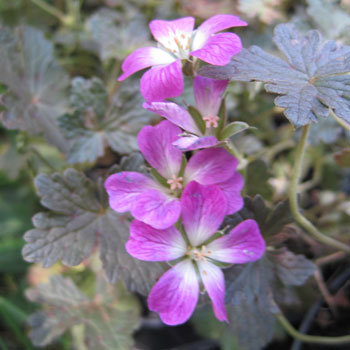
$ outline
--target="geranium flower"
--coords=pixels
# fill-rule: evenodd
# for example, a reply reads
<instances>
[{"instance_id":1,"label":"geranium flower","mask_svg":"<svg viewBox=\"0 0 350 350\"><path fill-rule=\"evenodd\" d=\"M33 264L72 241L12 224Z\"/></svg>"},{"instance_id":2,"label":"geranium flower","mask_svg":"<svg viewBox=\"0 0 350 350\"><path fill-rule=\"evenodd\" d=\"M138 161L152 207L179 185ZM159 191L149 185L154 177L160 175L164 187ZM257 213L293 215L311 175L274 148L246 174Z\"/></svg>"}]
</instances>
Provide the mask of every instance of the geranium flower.
<instances>
[{"instance_id":1,"label":"geranium flower","mask_svg":"<svg viewBox=\"0 0 350 350\"><path fill-rule=\"evenodd\" d=\"M219 121L218 113L222 100L223 94L228 84L228 80L216 80L200 76L195 76L193 86L196 108L200 113L203 119L204 130L200 130L193 119L191 115L187 110L172 102L158 102L144 103L143 107L162 116L174 124L182 128L186 133L180 134L178 138L173 144L182 151L186 151L212 147L219 143L215 136Z\"/></svg>"},{"instance_id":2,"label":"geranium flower","mask_svg":"<svg viewBox=\"0 0 350 350\"><path fill-rule=\"evenodd\" d=\"M240 192L243 186L243 177L236 171L237 159L221 148L207 149L198 152L190 158L182 174L181 170L183 158L182 152L172 145L181 131L178 127L165 120L155 126L145 126L138 135L138 144L141 152L149 164L161 175L162 179L157 176L155 180L139 172L122 172L109 176L105 183L106 190L109 195L109 203L111 208L118 212L125 212L130 211L133 217L159 229L164 229L174 224L179 218L181 211L180 197L183 190L188 183L194 180L204 185L217 185L223 193L225 198L223 205L226 209L226 214L230 214L241 209L243 202Z\"/></svg>"},{"instance_id":3,"label":"geranium flower","mask_svg":"<svg viewBox=\"0 0 350 350\"><path fill-rule=\"evenodd\" d=\"M200 287L197 275L198 271L200 279L212 302L213 311L218 320L227 322L227 317L224 303L225 293L225 284L223 271L216 265L217 262L233 264L241 264L258 260L263 256L265 249L265 243L260 233L257 223L253 220L244 220L228 234L214 240L210 240L221 224L226 212L224 196L217 186L203 186L194 181L185 188L181 198L182 214L182 222L189 241L189 245L185 240L179 230L173 226L165 230L158 230L136 220L131 223L129 240L126 244L126 248L129 254L138 259L148 261L169 261L177 259L182 259L161 276L150 292L148 299L149 310L158 312L163 322L169 325L175 325L187 322L196 307Z\"/></svg>"},{"instance_id":4,"label":"geranium flower","mask_svg":"<svg viewBox=\"0 0 350 350\"><path fill-rule=\"evenodd\" d=\"M232 56L241 51L242 47L240 39L236 34L230 33L224 33L214 34L220 31L233 27L240 26L246 26L247 23L232 15L217 15L210 18L201 24L196 31L193 31L195 21L193 17L186 17L171 21L159 20L154 20L150 22L149 26L154 38L158 43L158 47L150 47L140 48L135 51L126 58L122 65L123 74L117 79L121 81L138 71L153 66L142 77L140 86L142 94L147 101L161 101L167 98L180 96L183 90L184 84L182 69L182 60L189 60L191 56L198 58L208 63L221 66L228 64Z\"/></svg>"}]
</instances>

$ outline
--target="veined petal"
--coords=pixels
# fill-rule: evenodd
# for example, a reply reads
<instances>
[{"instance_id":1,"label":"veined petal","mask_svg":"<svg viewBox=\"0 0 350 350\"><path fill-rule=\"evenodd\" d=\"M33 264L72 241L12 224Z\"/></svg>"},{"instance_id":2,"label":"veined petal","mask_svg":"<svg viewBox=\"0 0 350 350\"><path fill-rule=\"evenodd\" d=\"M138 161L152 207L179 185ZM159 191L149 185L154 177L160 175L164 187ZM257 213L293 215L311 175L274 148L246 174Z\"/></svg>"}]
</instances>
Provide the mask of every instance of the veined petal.
<instances>
[{"instance_id":1,"label":"veined petal","mask_svg":"<svg viewBox=\"0 0 350 350\"><path fill-rule=\"evenodd\" d=\"M112 209L118 212L125 212L130 210L135 202L136 198L144 191L157 185L149 178L143 174L135 172L119 172L108 177L105 182L105 188L109 196L109 204Z\"/></svg>"},{"instance_id":2,"label":"veined petal","mask_svg":"<svg viewBox=\"0 0 350 350\"><path fill-rule=\"evenodd\" d=\"M172 63L167 65L157 66L152 68L146 72L142 75L140 86L141 92L146 101L150 102L157 101L162 101L166 99L179 96L183 92L184 84L181 60L177 60Z\"/></svg>"},{"instance_id":3,"label":"veined petal","mask_svg":"<svg viewBox=\"0 0 350 350\"><path fill-rule=\"evenodd\" d=\"M195 50L202 48L205 43L210 36L218 32L232 27L243 26L247 26L247 23L241 20L239 17L231 15L224 14L220 14L212 17L203 22L198 28L195 33L195 36L192 45L192 49Z\"/></svg>"},{"instance_id":4,"label":"veined petal","mask_svg":"<svg viewBox=\"0 0 350 350\"><path fill-rule=\"evenodd\" d=\"M187 259L174 266L164 274L161 277L151 290L148 299L149 310L158 312L163 322L168 325L177 325L186 322L191 316L194 310L198 300L199 286L196 273L191 261Z\"/></svg>"},{"instance_id":5,"label":"veined petal","mask_svg":"<svg viewBox=\"0 0 350 350\"><path fill-rule=\"evenodd\" d=\"M237 264L255 261L261 258L264 254L266 245L258 226L256 221L250 219L242 222L233 229L229 234L219 238L207 245L207 249L212 251L210 256L212 259L227 263L232 263Z\"/></svg>"},{"instance_id":6,"label":"veined petal","mask_svg":"<svg viewBox=\"0 0 350 350\"><path fill-rule=\"evenodd\" d=\"M222 191L226 198L227 202L227 210L226 215L230 215L238 211L243 207L244 203L243 199L241 195L241 191L244 185L244 179L242 175L237 172L235 172L233 176L224 182L218 183L217 185Z\"/></svg>"},{"instance_id":7,"label":"veined petal","mask_svg":"<svg viewBox=\"0 0 350 350\"><path fill-rule=\"evenodd\" d=\"M193 87L196 106L199 111L202 115L204 117L212 115L213 116L217 116L222 100L222 96L228 85L228 80L217 80L200 76L196 76L194 79Z\"/></svg>"},{"instance_id":8,"label":"veined petal","mask_svg":"<svg viewBox=\"0 0 350 350\"><path fill-rule=\"evenodd\" d=\"M202 150L192 156L187 164L184 175L185 182L187 183L194 180L204 185L209 185L221 183L231 178L234 173L238 163L237 159L230 154L223 148L211 148L209 149Z\"/></svg>"},{"instance_id":9,"label":"veined petal","mask_svg":"<svg viewBox=\"0 0 350 350\"><path fill-rule=\"evenodd\" d=\"M157 102L147 103L147 102L143 104L143 107L165 118L169 121L187 131L198 135L200 132L193 119L187 110L172 102Z\"/></svg>"},{"instance_id":10,"label":"veined petal","mask_svg":"<svg viewBox=\"0 0 350 350\"><path fill-rule=\"evenodd\" d=\"M179 217L181 212L180 200L178 198L172 197L164 193L160 190L155 189L151 189L143 192L139 195L132 206L131 213L135 218L157 229L165 229L175 224Z\"/></svg>"},{"instance_id":11,"label":"veined petal","mask_svg":"<svg viewBox=\"0 0 350 350\"><path fill-rule=\"evenodd\" d=\"M225 306L225 284L224 275L221 269L217 266L213 264L206 260L199 260L197 262L201 278L204 286L211 300L214 313L216 317L219 321L224 321L228 322Z\"/></svg>"},{"instance_id":12,"label":"veined petal","mask_svg":"<svg viewBox=\"0 0 350 350\"><path fill-rule=\"evenodd\" d=\"M193 17L186 17L175 20L168 21L164 20L154 20L150 22L149 26L153 36L159 43L163 45L166 49L175 53L178 52L178 46L176 40L185 48L186 45L190 46L189 45L195 21Z\"/></svg>"},{"instance_id":13,"label":"veined petal","mask_svg":"<svg viewBox=\"0 0 350 350\"><path fill-rule=\"evenodd\" d=\"M167 120L164 120L155 126L144 126L138 134L138 145L142 154L150 165L158 171L161 175L167 179L170 179L174 176L178 176L181 167L182 157L182 152L173 146L173 142L178 139L178 136L182 130Z\"/></svg>"},{"instance_id":14,"label":"veined petal","mask_svg":"<svg viewBox=\"0 0 350 350\"><path fill-rule=\"evenodd\" d=\"M204 242L216 232L221 224L225 215L227 206L225 197L221 191L217 186L203 186L193 180L185 188L181 196L182 218L183 224L191 245L197 246Z\"/></svg>"},{"instance_id":15,"label":"veined petal","mask_svg":"<svg viewBox=\"0 0 350 350\"><path fill-rule=\"evenodd\" d=\"M138 220L134 220L130 226L130 236L128 241L126 244L126 249L129 254L138 259L148 261L170 261L184 256L186 252L186 244L180 232L173 226L163 230L156 229Z\"/></svg>"},{"instance_id":16,"label":"veined petal","mask_svg":"<svg viewBox=\"0 0 350 350\"><path fill-rule=\"evenodd\" d=\"M122 65L123 74L118 78L118 82L124 80L131 75L138 71L151 66L169 64L175 61L176 59L166 51L159 48L153 47L147 47L143 48L140 48L136 50L128 56L127 56Z\"/></svg>"},{"instance_id":17,"label":"veined petal","mask_svg":"<svg viewBox=\"0 0 350 350\"><path fill-rule=\"evenodd\" d=\"M213 65L222 66L226 65L230 62L231 58L242 50L242 44L240 39L238 35L231 33L220 33L210 37L205 43L202 48L191 52L190 54L208 63Z\"/></svg>"},{"instance_id":18,"label":"veined petal","mask_svg":"<svg viewBox=\"0 0 350 350\"><path fill-rule=\"evenodd\" d=\"M199 137L195 135L185 135L187 136L180 137L177 141L173 142L173 145L177 148L184 152L204 148L209 148L214 146L217 145L218 141L214 136L207 136Z\"/></svg>"}]
</instances>

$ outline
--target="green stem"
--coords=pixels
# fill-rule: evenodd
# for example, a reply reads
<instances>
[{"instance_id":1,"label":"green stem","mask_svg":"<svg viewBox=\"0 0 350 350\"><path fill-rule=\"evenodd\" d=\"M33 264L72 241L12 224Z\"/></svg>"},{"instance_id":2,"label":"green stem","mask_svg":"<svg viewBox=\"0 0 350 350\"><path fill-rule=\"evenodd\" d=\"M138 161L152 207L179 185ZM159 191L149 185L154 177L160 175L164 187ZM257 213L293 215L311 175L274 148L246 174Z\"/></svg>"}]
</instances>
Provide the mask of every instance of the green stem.
<instances>
[{"instance_id":1,"label":"green stem","mask_svg":"<svg viewBox=\"0 0 350 350\"><path fill-rule=\"evenodd\" d=\"M46 3L45 1L41 0L31 0L32 2L46 12L57 18L64 23L66 22L66 18L65 14L56 8Z\"/></svg>"},{"instance_id":2,"label":"green stem","mask_svg":"<svg viewBox=\"0 0 350 350\"><path fill-rule=\"evenodd\" d=\"M347 343L350 343L350 335L335 337L328 337L308 335L301 333L292 326L289 322L284 316L283 314L276 314L276 317L282 326L287 332L289 335L295 338L304 342L311 343L315 343L329 345L335 345Z\"/></svg>"},{"instance_id":3,"label":"green stem","mask_svg":"<svg viewBox=\"0 0 350 350\"><path fill-rule=\"evenodd\" d=\"M295 221L307 231L316 239L321 242L325 244L349 253L350 253L350 247L345 244L323 234L306 218L301 214L298 205L298 190L299 182L302 170L302 166L306 147L308 134L310 125L305 125L302 130L302 134L296 150L296 157L294 161L294 166L290 185L289 190L289 199L292 213Z\"/></svg>"},{"instance_id":4,"label":"green stem","mask_svg":"<svg viewBox=\"0 0 350 350\"><path fill-rule=\"evenodd\" d=\"M336 115L332 109L330 109L330 113L331 115L338 123L340 125L347 130L350 131L350 124Z\"/></svg>"},{"instance_id":5,"label":"green stem","mask_svg":"<svg viewBox=\"0 0 350 350\"><path fill-rule=\"evenodd\" d=\"M248 166L248 161L244 157L233 144L233 143L229 141L226 143L226 147L225 147L228 151L230 153L237 158L238 162L238 166L237 169L240 170L246 168L247 164Z\"/></svg>"},{"instance_id":6,"label":"green stem","mask_svg":"<svg viewBox=\"0 0 350 350\"><path fill-rule=\"evenodd\" d=\"M46 159L38 150L33 147L30 147L30 151L38 157L42 163L46 165L48 168L54 172L57 172L57 169L49 162Z\"/></svg>"}]
</instances>

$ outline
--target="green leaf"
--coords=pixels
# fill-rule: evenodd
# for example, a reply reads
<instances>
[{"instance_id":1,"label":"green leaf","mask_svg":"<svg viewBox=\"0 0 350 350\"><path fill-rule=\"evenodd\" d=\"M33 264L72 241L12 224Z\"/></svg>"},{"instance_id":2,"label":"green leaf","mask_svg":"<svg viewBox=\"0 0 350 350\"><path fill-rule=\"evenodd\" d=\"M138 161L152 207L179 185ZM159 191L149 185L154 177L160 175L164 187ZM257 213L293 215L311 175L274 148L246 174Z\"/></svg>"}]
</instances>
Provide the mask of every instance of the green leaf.
<instances>
[{"instance_id":1,"label":"green leaf","mask_svg":"<svg viewBox=\"0 0 350 350\"><path fill-rule=\"evenodd\" d=\"M77 288L73 281L58 275L52 277L49 284L43 284L31 289L27 290L26 294L29 300L43 304L44 310L31 315L28 322L32 329L29 335L34 345L39 346L44 346L49 344L66 331L77 325L84 325L84 342L88 349L112 349L121 350L128 349L133 345L132 333L139 325L139 308L137 300L130 295L119 296L118 289L111 286L102 293L97 293L93 299L90 299Z\"/></svg>"},{"instance_id":2,"label":"green leaf","mask_svg":"<svg viewBox=\"0 0 350 350\"><path fill-rule=\"evenodd\" d=\"M67 150L67 144L57 124L56 118L64 112L67 106L66 90L69 83L67 74L59 65L55 59L52 44L44 38L43 34L34 28L22 26L14 29L2 27L0 33L0 44L2 48L0 52L0 81L7 85L10 92L3 96L3 103L7 109L1 117L3 123L7 128L25 130L33 135L43 134L49 142L53 144L63 151Z\"/></svg>"},{"instance_id":3,"label":"green leaf","mask_svg":"<svg viewBox=\"0 0 350 350\"><path fill-rule=\"evenodd\" d=\"M246 180L245 187L247 195L253 196L259 194L268 199L272 197L272 188L268 181L271 176L271 174L267 165L263 160L259 159L249 163L247 167L246 174Z\"/></svg>"},{"instance_id":4,"label":"green leaf","mask_svg":"<svg viewBox=\"0 0 350 350\"><path fill-rule=\"evenodd\" d=\"M350 167L350 148L346 148L334 154L334 157L336 164L342 167Z\"/></svg>"},{"instance_id":5,"label":"green leaf","mask_svg":"<svg viewBox=\"0 0 350 350\"><path fill-rule=\"evenodd\" d=\"M121 154L126 154L138 149L136 136L142 127L150 122L155 116L141 107L143 100L139 92L139 85L137 81L132 80L127 84L123 84L113 97L111 101L107 104L107 94L102 81L97 78L89 79L77 78L72 81L72 92L71 99L74 109L74 113L64 115L59 118L59 124L66 137L73 141L67 157L68 162L72 163L93 162L99 157L103 156L106 145L110 146L113 150Z\"/></svg>"},{"instance_id":6,"label":"green leaf","mask_svg":"<svg viewBox=\"0 0 350 350\"><path fill-rule=\"evenodd\" d=\"M303 35L296 30L292 24L279 24L274 31L274 41L281 51L286 56L287 61L283 60L268 53L255 45L248 49L244 49L232 59L231 63L224 67L205 66L199 73L215 79L230 79L240 81L257 81L264 82L266 91L281 95L275 99L276 106L283 108L286 116L295 127L299 127L329 116L330 107L338 117L350 123L350 101L348 97L350 89L350 47L331 41L322 42L322 36L318 31L312 30Z\"/></svg>"},{"instance_id":7,"label":"green leaf","mask_svg":"<svg viewBox=\"0 0 350 350\"><path fill-rule=\"evenodd\" d=\"M127 215L116 213L108 208L107 194L103 191L102 199L98 194L102 190L82 173L74 169L66 169L63 174L56 173L51 175L39 174L34 181L42 203L49 211L36 214L33 218L35 228L25 233L24 238L27 243L22 251L25 260L29 262L41 262L44 267L49 267L59 260L64 264L70 266L77 265L90 256L96 246L100 247L100 256L108 278L111 282L115 282L119 279L123 280L128 287L134 289L143 294L147 294L150 288L163 271L162 265L157 263L151 264L136 260L126 253L125 244L129 235L129 220Z\"/></svg>"},{"instance_id":8,"label":"green leaf","mask_svg":"<svg viewBox=\"0 0 350 350\"><path fill-rule=\"evenodd\" d=\"M193 106L189 106L188 109L188 111L192 117L201 133L204 134L205 134L206 128L206 126L202 116L198 110L194 107Z\"/></svg>"},{"instance_id":9,"label":"green leaf","mask_svg":"<svg viewBox=\"0 0 350 350\"><path fill-rule=\"evenodd\" d=\"M225 126L221 131L219 136L219 140L224 140L232 136L250 128L250 127L247 123L239 121L235 121Z\"/></svg>"},{"instance_id":10,"label":"green leaf","mask_svg":"<svg viewBox=\"0 0 350 350\"><path fill-rule=\"evenodd\" d=\"M122 61L129 53L142 46L146 45L149 38L149 31L144 17L136 12L119 13L110 9L106 9L102 8L93 14L87 21L87 27L99 47L99 55L102 60L106 60L111 58L115 58Z\"/></svg>"}]
</instances>

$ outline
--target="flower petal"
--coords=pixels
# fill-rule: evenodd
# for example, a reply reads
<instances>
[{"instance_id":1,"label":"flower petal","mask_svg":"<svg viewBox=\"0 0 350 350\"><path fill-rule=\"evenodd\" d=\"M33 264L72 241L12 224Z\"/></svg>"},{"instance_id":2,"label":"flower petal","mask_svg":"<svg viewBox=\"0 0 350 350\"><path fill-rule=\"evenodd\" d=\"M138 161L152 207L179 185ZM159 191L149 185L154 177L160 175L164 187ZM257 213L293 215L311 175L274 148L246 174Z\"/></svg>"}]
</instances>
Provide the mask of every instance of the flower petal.
<instances>
[{"instance_id":1,"label":"flower petal","mask_svg":"<svg viewBox=\"0 0 350 350\"><path fill-rule=\"evenodd\" d=\"M163 322L168 325L177 325L186 322L191 316L196 306L198 300L199 286L196 273L191 261L187 259L181 262L180 262L164 273L152 289L148 298L148 305L150 310L153 311L158 312Z\"/></svg>"},{"instance_id":2,"label":"flower petal","mask_svg":"<svg viewBox=\"0 0 350 350\"><path fill-rule=\"evenodd\" d=\"M151 66L169 64L175 61L176 59L166 51L159 48L153 47L147 47L143 48L140 48L136 50L128 56L127 56L122 65L123 74L118 78L118 82L124 80L131 75L138 71Z\"/></svg>"},{"instance_id":3,"label":"flower petal","mask_svg":"<svg viewBox=\"0 0 350 350\"><path fill-rule=\"evenodd\" d=\"M180 232L173 226L170 227L164 230L158 230L138 220L134 220L130 226L130 237L126 245L126 249L129 254L138 259L148 261L170 261L181 257L185 255L187 246Z\"/></svg>"},{"instance_id":4,"label":"flower petal","mask_svg":"<svg viewBox=\"0 0 350 350\"><path fill-rule=\"evenodd\" d=\"M173 142L173 145L177 148L184 152L204 148L209 148L214 146L217 145L218 141L214 136L208 136L200 137L193 135L185 135L187 136L180 137L177 141Z\"/></svg>"},{"instance_id":5,"label":"flower petal","mask_svg":"<svg viewBox=\"0 0 350 350\"><path fill-rule=\"evenodd\" d=\"M226 65L230 62L231 58L242 50L242 44L240 38L236 34L230 33L219 33L209 38L206 42L203 47L190 53L191 55L196 57L208 63L213 65L222 66Z\"/></svg>"},{"instance_id":6,"label":"flower petal","mask_svg":"<svg viewBox=\"0 0 350 350\"><path fill-rule=\"evenodd\" d=\"M217 116L222 100L222 96L228 85L228 80L217 80L200 76L196 76L194 79L193 87L196 106L199 111L203 117L212 115L213 116Z\"/></svg>"},{"instance_id":7,"label":"flower petal","mask_svg":"<svg viewBox=\"0 0 350 350\"><path fill-rule=\"evenodd\" d=\"M139 195L132 206L131 213L136 219L141 221L155 228L160 229L165 229L175 224L179 217L181 212L180 200L172 197L164 193L160 190L155 189L151 189L143 192Z\"/></svg>"},{"instance_id":8,"label":"flower petal","mask_svg":"<svg viewBox=\"0 0 350 350\"><path fill-rule=\"evenodd\" d=\"M153 37L167 49L173 52L177 52L178 47L175 41L175 36L178 41L186 45L188 41L191 37L194 26L195 21L193 17L185 17L175 20L168 21L164 20L154 20L150 22L149 26L152 33Z\"/></svg>"},{"instance_id":9,"label":"flower petal","mask_svg":"<svg viewBox=\"0 0 350 350\"><path fill-rule=\"evenodd\" d=\"M200 132L193 119L187 110L172 102L157 102L147 103L147 102L143 104L143 107L165 118L169 121L187 131L198 135Z\"/></svg>"},{"instance_id":10,"label":"flower petal","mask_svg":"<svg viewBox=\"0 0 350 350\"><path fill-rule=\"evenodd\" d=\"M243 21L238 17L232 15L222 14L220 15L216 15L210 18L205 21L197 28L194 39L192 45L192 49L195 50L202 48L206 41L211 35L223 30L233 27L242 26L247 26L247 23Z\"/></svg>"},{"instance_id":11,"label":"flower petal","mask_svg":"<svg viewBox=\"0 0 350 350\"><path fill-rule=\"evenodd\" d=\"M182 157L182 152L173 146L173 142L178 139L178 136L182 130L167 120L164 120L155 126L146 126L142 128L138 135L138 145L142 154L150 165L158 171L161 175L167 179L170 179L174 176L178 176L181 167Z\"/></svg>"},{"instance_id":12,"label":"flower petal","mask_svg":"<svg viewBox=\"0 0 350 350\"><path fill-rule=\"evenodd\" d=\"M235 172L233 176L226 181L218 184L217 185L222 191L226 198L227 202L227 210L226 215L230 215L242 209L244 203L243 199L241 195L241 191L244 185L244 179L242 175L237 172Z\"/></svg>"},{"instance_id":13,"label":"flower petal","mask_svg":"<svg viewBox=\"0 0 350 350\"><path fill-rule=\"evenodd\" d=\"M182 218L184 227L190 242L193 246L197 246L205 241L217 231L222 222L226 212L226 200L221 190L216 186L203 186L193 180L185 188L181 196Z\"/></svg>"},{"instance_id":14,"label":"flower petal","mask_svg":"<svg viewBox=\"0 0 350 350\"><path fill-rule=\"evenodd\" d=\"M210 256L212 259L227 263L232 263L237 264L255 261L261 258L264 254L266 245L258 226L256 221L250 219L242 222L233 229L229 234L219 238L208 244L207 249L212 251Z\"/></svg>"},{"instance_id":15,"label":"flower petal","mask_svg":"<svg viewBox=\"0 0 350 350\"><path fill-rule=\"evenodd\" d=\"M125 212L130 210L135 202L136 198L144 191L155 186L156 185L151 179L144 175L140 173L134 172L119 172L108 177L105 182L105 188L109 196L109 204L112 209L118 212Z\"/></svg>"},{"instance_id":16,"label":"flower petal","mask_svg":"<svg viewBox=\"0 0 350 350\"><path fill-rule=\"evenodd\" d=\"M201 260L197 262L202 281L207 292L211 300L214 313L216 317L219 321L224 321L228 322L225 306L225 284L224 275L221 269L208 261L203 261Z\"/></svg>"},{"instance_id":17,"label":"flower petal","mask_svg":"<svg viewBox=\"0 0 350 350\"><path fill-rule=\"evenodd\" d=\"M181 60L177 60L171 64L160 66L156 66L145 72L141 79L140 89L142 94L146 101L150 102L157 101L162 101L167 98L178 97L183 91L184 85L184 81L183 77Z\"/></svg>"},{"instance_id":18,"label":"flower petal","mask_svg":"<svg viewBox=\"0 0 350 350\"><path fill-rule=\"evenodd\" d=\"M184 176L186 184L187 183L194 180L204 185L209 185L221 183L232 177L234 173L238 163L237 159L231 155L223 148L211 148L209 149L202 150L192 156L189 161L186 167Z\"/></svg>"}]
</instances>

